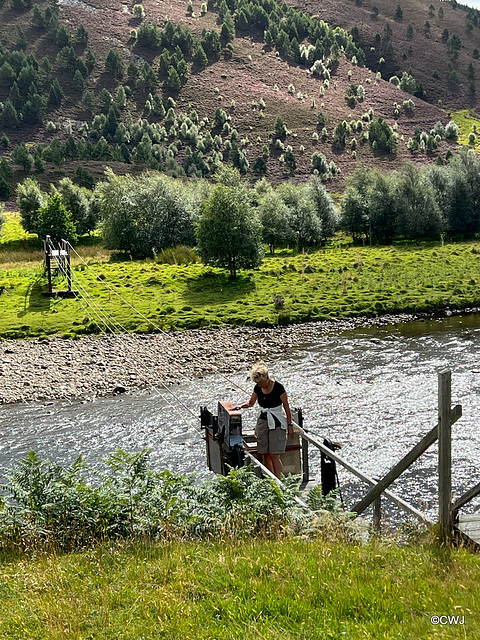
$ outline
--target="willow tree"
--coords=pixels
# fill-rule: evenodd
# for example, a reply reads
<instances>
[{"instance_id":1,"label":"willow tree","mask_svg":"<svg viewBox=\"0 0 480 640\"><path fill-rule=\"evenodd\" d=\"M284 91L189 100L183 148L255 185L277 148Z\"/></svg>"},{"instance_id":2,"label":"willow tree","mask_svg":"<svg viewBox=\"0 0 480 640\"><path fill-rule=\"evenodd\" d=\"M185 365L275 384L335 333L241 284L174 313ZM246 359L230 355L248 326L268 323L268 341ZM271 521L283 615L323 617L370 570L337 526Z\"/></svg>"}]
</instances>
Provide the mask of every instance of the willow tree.
<instances>
[{"instance_id":1,"label":"willow tree","mask_svg":"<svg viewBox=\"0 0 480 640\"><path fill-rule=\"evenodd\" d=\"M236 278L238 269L254 268L260 265L263 255L262 242L262 230L260 222L248 203L244 189L240 187L230 187L218 183L213 189L209 197L205 202L203 213L198 222L196 231L198 246L198 251L204 264L211 264L229 270L231 279Z\"/></svg>"}]
</instances>

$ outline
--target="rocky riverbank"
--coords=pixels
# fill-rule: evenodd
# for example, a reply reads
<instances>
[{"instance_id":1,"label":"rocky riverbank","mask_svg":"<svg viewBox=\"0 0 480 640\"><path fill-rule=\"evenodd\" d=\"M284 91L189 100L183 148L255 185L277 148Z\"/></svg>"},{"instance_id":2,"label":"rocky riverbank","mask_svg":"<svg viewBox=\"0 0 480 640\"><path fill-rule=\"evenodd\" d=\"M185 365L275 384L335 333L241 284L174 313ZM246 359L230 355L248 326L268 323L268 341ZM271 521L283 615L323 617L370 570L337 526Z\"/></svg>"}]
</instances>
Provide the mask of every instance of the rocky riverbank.
<instances>
[{"instance_id":1,"label":"rocky riverbank","mask_svg":"<svg viewBox=\"0 0 480 640\"><path fill-rule=\"evenodd\" d=\"M245 368L246 374L254 360L278 357L285 349L313 341L324 334L363 327L393 324L431 316L431 314L398 314L372 318L360 317L352 319L267 328L240 327L215 330L197 330L145 335L87 336L72 340L53 338L25 340L5 340L0 343L0 404L28 401L42 401L68 398L91 399L97 395L106 395L178 382L186 376L190 378L216 372L226 373ZM479 309L462 310L463 314ZM457 312L446 312L450 315Z\"/></svg>"}]
</instances>

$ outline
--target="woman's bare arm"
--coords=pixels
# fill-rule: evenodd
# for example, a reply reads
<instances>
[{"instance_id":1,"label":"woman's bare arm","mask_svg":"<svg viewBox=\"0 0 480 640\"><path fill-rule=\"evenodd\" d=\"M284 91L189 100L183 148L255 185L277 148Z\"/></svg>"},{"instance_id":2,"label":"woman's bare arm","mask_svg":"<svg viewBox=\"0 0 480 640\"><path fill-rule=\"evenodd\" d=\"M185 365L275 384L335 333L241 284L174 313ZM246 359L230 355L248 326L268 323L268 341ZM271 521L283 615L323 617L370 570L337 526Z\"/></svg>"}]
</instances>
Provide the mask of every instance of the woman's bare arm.
<instances>
[{"instance_id":1,"label":"woman's bare arm","mask_svg":"<svg viewBox=\"0 0 480 640\"><path fill-rule=\"evenodd\" d=\"M251 396L250 400L243 404L236 407L237 409L248 408L253 407L255 404L257 400L257 395L254 391Z\"/></svg>"}]
</instances>

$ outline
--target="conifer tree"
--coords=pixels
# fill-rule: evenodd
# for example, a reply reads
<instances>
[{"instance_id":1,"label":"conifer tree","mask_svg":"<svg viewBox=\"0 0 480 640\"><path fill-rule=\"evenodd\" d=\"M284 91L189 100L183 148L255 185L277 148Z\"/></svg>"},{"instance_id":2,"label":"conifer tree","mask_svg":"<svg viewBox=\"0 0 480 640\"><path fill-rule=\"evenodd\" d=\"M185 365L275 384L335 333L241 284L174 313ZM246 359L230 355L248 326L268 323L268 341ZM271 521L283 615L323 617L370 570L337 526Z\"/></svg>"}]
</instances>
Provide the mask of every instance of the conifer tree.
<instances>
[{"instance_id":1,"label":"conifer tree","mask_svg":"<svg viewBox=\"0 0 480 640\"><path fill-rule=\"evenodd\" d=\"M124 74L125 70L125 65L118 52L110 48L105 61L105 69L107 73L111 73L115 78L122 78Z\"/></svg>"},{"instance_id":2,"label":"conifer tree","mask_svg":"<svg viewBox=\"0 0 480 640\"><path fill-rule=\"evenodd\" d=\"M83 24L80 24L78 28L77 29L75 37L76 42L80 44L85 45L88 43L88 32Z\"/></svg>"},{"instance_id":3,"label":"conifer tree","mask_svg":"<svg viewBox=\"0 0 480 640\"><path fill-rule=\"evenodd\" d=\"M193 55L193 60L194 64L200 68L205 68L208 64L208 59L203 48L201 44L198 44L195 50L194 57Z\"/></svg>"},{"instance_id":4,"label":"conifer tree","mask_svg":"<svg viewBox=\"0 0 480 640\"><path fill-rule=\"evenodd\" d=\"M181 81L179 76L177 72L173 66L171 66L168 71L167 79L165 82L166 86L172 91L176 91L180 90L181 86Z\"/></svg>"},{"instance_id":5,"label":"conifer tree","mask_svg":"<svg viewBox=\"0 0 480 640\"><path fill-rule=\"evenodd\" d=\"M64 97L64 93L59 82L57 77L55 77L50 87L50 89L47 102L49 107L55 108L61 105L62 101Z\"/></svg>"},{"instance_id":6,"label":"conifer tree","mask_svg":"<svg viewBox=\"0 0 480 640\"><path fill-rule=\"evenodd\" d=\"M4 108L0 116L0 124L7 129L14 129L18 128L19 124L19 119L17 111L14 106L11 100L7 99L5 103Z\"/></svg>"}]
</instances>

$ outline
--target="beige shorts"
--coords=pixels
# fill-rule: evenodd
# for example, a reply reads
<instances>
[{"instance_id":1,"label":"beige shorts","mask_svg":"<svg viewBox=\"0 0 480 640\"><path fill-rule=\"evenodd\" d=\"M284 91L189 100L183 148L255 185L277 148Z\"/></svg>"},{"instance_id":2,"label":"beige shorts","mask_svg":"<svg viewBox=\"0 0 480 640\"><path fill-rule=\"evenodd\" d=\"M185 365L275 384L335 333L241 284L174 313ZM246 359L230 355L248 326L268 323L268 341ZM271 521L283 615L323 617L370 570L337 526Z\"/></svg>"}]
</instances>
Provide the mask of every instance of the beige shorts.
<instances>
[{"instance_id":1,"label":"beige shorts","mask_svg":"<svg viewBox=\"0 0 480 640\"><path fill-rule=\"evenodd\" d=\"M259 417L257 421L256 429L257 439L257 447L258 453L263 454L267 453L276 454L280 454L285 452L287 431L280 426L278 426L274 429L269 429L267 420Z\"/></svg>"}]
</instances>

